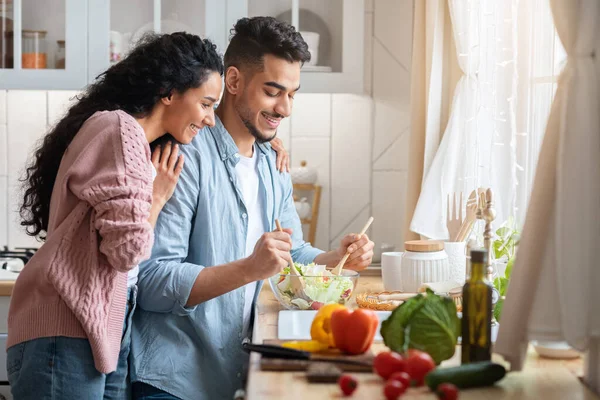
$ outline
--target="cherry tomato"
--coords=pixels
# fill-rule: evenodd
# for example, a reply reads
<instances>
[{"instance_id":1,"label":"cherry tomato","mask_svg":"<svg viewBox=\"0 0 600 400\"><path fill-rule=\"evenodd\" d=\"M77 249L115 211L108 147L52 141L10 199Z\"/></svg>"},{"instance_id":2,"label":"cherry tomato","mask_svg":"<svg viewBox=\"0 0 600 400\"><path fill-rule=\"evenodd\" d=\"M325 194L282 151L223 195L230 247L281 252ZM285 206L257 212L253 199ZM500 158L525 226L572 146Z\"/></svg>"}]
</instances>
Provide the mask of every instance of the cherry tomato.
<instances>
[{"instance_id":1,"label":"cherry tomato","mask_svg":"<svg viewBox=\"0 0 600 400\"><path fill-rule=\"evenodd\" d=\"M406 371L412 379L412 386L423 386L425 376L436 367L435 363L429 354L418 350L410 349L408 352L408 357L406 360Z\"/></svg>"},{"instance_id":2,"label":"cherry tomato","mask_svg":"<svg viewBox=\"0 0 600 400\"><path fill-rule=\"evenodd\" d=\"M405 372L395 372L387 379L390 380L395 380L403 384L407 388L411 386L411 378L409 374Z\"/></svg>"},{"instance_id":3,"label":"cherry tomato","mask_svg":"<svg viewBox=\"0 0 600 400\"><path fill-rule=\"evenodd\" d=\"M401 382L394 380L388 380L384 387L384 394L387 400L395 400L402 396L405 392L407 390L407 386L403 385Z\"/></svg>"},{"instance_id":4,"label":"cherry tomato","mask_svg":"<svg viewBox=\"0 0 600 400\"><path fill-rule=\"evenodd\" d=\"M373 364L375 372L384 379L388 379L394 372L402 372L406 370L406 362L404 358L399 354L395 352L380 352L375 358Z\"/></svg>"},{"instance_id":5,"label":"cherry tomato","mask_svg":"<svg viewBox=\"0 0 600 400\"><path fill-rule=\"evenodd\" d=\"M438 386L436 392L438 396L438 398L446 400L457 400L458 398L458 389L455 385L448 383L443 383Z\"/></svg>"},{"instance_id":6,"label":"cherry tomato","mask_svg":"<svg viewBox=\"0 0 600 400\"><path fill-rule=\"evenodd\" d=\"M345 374L340 376L338 380L338 384L340 388L345 396L350 396L356 389L358 385L358 383L355 378L350 375Z\"/></svg>"}]
</instances>

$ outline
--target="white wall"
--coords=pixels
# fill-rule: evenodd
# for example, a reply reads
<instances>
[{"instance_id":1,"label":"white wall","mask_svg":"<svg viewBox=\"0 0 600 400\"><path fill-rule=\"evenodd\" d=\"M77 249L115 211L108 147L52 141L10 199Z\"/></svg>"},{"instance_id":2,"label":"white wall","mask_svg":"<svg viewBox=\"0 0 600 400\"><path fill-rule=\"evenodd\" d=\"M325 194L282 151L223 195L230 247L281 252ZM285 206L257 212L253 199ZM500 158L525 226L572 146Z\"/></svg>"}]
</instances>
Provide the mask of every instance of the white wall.
<instances>
[{"instance_id":1,"label":"white wall","mask_svg":"<svg viewBox=\"0 0 600 400\"><path fill-rule=\"evenodd\" d=\"M359 231L371 214L376 218L369 234L376 243L386 242L401 246L403 239L403 233L407 176L410 84L410 67L412 36L412 0L367 0L365 16L365 95L343 94L297 94L292 117L281 125L279 134L292 155L292 166L298 166L303 159L319 170L319 181L323 189L316 245L324 249L336 247L344 233ZM0 91L0 246L20 247L39 244L25 234L18 224L16 210L20 197L16 196L17 183L30 150L35 142L64 111L76 92L54 91Z\"/></svg>"}]
</instances>

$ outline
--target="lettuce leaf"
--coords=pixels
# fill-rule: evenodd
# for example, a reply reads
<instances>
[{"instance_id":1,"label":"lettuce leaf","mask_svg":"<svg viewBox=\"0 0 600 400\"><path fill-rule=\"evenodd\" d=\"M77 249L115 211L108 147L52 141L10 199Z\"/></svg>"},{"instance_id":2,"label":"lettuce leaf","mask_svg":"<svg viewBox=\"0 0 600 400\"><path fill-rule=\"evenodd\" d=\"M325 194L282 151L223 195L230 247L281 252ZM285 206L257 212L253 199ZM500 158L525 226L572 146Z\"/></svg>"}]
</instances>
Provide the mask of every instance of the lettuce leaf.
<instances>
[{"instance_id":1,"label":"lettuce leaf","mask_svg":"<svg viewBox=\"0 0 600 400\"><path fill-rule=\"evenodd\" d=\"M437 364L452 357L454 354L460 332L460 320L457 315L456 307L452 299L436 295L429 290L426 296L420 294L406 301L394 310L388 319L382 322L381 332L385 345L394 351L402 353L409 349L417 349L428 353Z\"/></svg>"}]
</instances>

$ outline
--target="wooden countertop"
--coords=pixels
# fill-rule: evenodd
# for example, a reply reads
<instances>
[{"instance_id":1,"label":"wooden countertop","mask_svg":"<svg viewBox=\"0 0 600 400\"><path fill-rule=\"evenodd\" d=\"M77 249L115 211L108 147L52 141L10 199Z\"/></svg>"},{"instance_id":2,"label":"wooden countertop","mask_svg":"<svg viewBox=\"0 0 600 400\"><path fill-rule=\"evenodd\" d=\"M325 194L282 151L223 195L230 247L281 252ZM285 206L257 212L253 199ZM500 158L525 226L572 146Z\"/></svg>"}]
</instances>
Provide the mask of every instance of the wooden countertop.
<instances>
[{"instance_id":1,"label":"wooden countertop","mask_svg":"<svg viewBox=\"0 0 600 400\"><path fill-rule=\"evenodd\" d=\"M584 386L578 378L582 373L583 363L582 359L571 361L558 361L539 358L534 350L530 348L524 370L511 373L494 387L483 389L472 389L461 392L460 400L498 400L502 399L535 400L596 400L600 399ZM261 371L259 365L260 355L253 353L250 359L248 382L246 390L247 400L312 399L342 398L341 393L336 384L308 384L302 372L275 372ZM282 309L267 283L262 287L257 306L257 318L253 333L254 342L259 343L266 339L276 339L278 312ZM359 381L359 387L351 398L358 399L383 399L383 382L377 375L357 373L353 374ZM382 291L381 277L360 276L356 293L368 291ZM423 388L410 390L402 399L434 400L436 396ZM460 364L460 347L454 357L442 364L447 366ZM383 342L374 342L372 349L375 354L385 349Z\"/></svg>"},{"instance_id":2,"label":"wooden countertop","mask_svg":"<svg viewBox=\"0 0 600 400\"><path fill-rule=\"evenodd\" d=\"M11 296L15 282L14 280L8 281L10 280L6 280L4 281L0 281L0 296Z\"/></svg>"}]
</instances>

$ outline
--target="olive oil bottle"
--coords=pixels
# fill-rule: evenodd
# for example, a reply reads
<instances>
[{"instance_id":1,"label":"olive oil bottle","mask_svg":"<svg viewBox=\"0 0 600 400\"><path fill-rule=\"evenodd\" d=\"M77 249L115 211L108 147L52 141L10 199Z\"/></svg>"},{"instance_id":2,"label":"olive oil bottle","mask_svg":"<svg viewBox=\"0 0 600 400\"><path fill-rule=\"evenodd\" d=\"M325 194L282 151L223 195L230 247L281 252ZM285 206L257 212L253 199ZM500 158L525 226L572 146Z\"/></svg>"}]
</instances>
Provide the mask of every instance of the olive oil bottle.
<instances>
[{"instance_id":1,"label":"olive oil bottle","mask_svg":"<svg viewBox=\"0 0 600 400\"><path fill-rule=\"evenodd\" d=\"M471 251L471 261L470 276L463 288L462 335L462 364L481 361L487 361L491 359L491 333L492 311L492 297L493 287L484 279L487 267L488 255L486 249L475 249Z\"/></svg>"}]
</instances>

